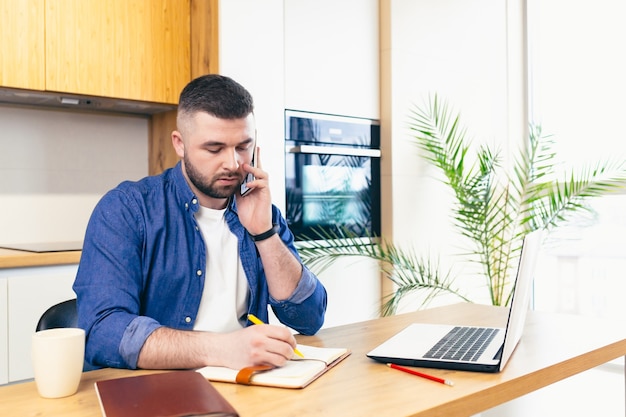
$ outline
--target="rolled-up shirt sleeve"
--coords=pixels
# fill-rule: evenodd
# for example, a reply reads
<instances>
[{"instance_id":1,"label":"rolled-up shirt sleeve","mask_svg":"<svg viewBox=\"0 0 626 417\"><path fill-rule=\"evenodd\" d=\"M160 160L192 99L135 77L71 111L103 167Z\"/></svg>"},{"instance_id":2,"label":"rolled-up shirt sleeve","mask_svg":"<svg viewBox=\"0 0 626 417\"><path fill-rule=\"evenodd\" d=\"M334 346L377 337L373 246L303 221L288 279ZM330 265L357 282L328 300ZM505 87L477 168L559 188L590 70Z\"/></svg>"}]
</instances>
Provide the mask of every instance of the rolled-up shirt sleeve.
<instances>
[{"instance_id":1,"label":"rolled-up shirt sleeve","mask_svg":"<svg viewBox=\"0 0 626 417\"><path fill-rule=\"evenodd\" d=\"M130 324L126 328L123 334L119 347L119 353L129 368L136 369L139 356L139 354L146 340L152 332L161 326L156 320L143 316L139 316L132 320Z\"/></svg>"},{"instance_id":2,"label":"rolled-up shirt sleeve","mask_svg":"<svg viewBox=\"0 0 626 417\"><path fill-rule=\"evenodd\" d=\"M303 265L302 275L297 287L288 299L279 301L274 299L270 296L270 304L278 319L284 324L304 335L313 335L320 329L324 321L324 314L326 309L327 297L326 291L317 278L307 267Z\"/></svg>"},{"instance_id":3,"label":"rolled-up shirt sleeve","mask_svg":"<svg viewBox=\"0 0 626 417\"><path fill-rule=\"evenodd\" d=\"M282 302L298 304L305 302L305 300L311 296L315 290L317 285L317 280L315 276L305 267L303 267L302 275L296 288L290 297ZM279 305L281 301L275 300L270 294L270 300L273 305Z\"/></svg>"}]
</instances>

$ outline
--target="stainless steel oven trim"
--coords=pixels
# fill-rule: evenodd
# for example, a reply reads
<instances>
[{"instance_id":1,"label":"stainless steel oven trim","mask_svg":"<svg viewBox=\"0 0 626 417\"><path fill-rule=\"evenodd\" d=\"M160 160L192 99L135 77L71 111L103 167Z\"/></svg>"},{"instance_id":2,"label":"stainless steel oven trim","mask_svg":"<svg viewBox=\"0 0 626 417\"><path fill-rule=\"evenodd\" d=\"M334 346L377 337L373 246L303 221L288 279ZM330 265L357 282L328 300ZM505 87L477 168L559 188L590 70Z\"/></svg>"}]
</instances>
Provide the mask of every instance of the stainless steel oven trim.
<instances>
[{"instance_id":1,"label":"stainless steel oven trim","mask_svg":"<svg viewBox=\"0 0 626 417\"><path fill-rule=\"evenodd\" d=\"M377 158L381 156L381 151L378 149L372 149L350 148L344 147L322 146L303 145L293 146L286 145L285 150L288 153L317 154L330 155L360 156Z\"/></svg>"},{"instance_id":2,"label":"stainless steel oven trim","mask_svg":"<svg viewBox=\"0 0 626 417\"><path fill-rule=\"evenodd\" d=\"M353 124L370 125L379 125L379 122L375 120L363 118L336 115L302 111L292 110L285 110L285 116L287 121L291 118L299 118L317 120L323 120L330 121Z\"/></svg>"}]
</instances>

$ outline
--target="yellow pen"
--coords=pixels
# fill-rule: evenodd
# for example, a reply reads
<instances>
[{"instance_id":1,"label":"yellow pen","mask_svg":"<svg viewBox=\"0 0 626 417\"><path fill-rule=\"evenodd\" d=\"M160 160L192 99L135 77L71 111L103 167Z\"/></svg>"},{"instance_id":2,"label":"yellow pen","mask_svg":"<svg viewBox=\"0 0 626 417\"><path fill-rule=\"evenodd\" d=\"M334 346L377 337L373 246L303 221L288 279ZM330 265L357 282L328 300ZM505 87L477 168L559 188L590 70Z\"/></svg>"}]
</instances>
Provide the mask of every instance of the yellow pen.
<instances>
[{"instance_id":1,"label":"yellow pen","mask_svg":"<svg viewBox=\"0 0 626 417\"><path fill-rule=\"evenodd\" d=\"M248 314L247 318L253 323L256 325L259 325L266 324L254 315L252 314ZM296 348L294 348L294 353L303 358L304 358L304 355Z\"/></svg>"}]
</instances>

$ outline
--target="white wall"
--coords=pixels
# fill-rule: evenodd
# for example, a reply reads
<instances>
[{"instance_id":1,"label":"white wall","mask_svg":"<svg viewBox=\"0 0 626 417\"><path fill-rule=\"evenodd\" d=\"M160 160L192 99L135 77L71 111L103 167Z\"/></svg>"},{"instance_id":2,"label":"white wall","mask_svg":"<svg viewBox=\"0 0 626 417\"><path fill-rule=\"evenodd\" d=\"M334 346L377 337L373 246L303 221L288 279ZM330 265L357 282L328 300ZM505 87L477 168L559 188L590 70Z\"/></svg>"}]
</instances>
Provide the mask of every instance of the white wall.
<instances>
[{"instance_id":1,"label":"white wall","mask_svg":"<svg viewBox=\"0 0 626 417\"><path fill-rule=\"evenodd\" d=\"M578 168L592 161L613 158L621 161L626 160L626 141L624 137L623 119L626 106L624 99L626 95L626 54L620 51L626 38L626 2L619 0L592 0L571 2L566 0L536 1L528 0L531 43L532 107L533 120L542 126L544 133L554 135L558 178L573 167ZM558 31L553 30L558 24Z\"/></svg>"},{"instance_id":2,"label":"white wall","mask_svg":"<svg viewBox=\"0 0 626 417\"><path fill-rule=\"evenodd\" d=\"M42 109L19 106L0 105L0 200L0 244L58 241L82 241L88 219L95 204L106 191L126 179L139 179L148 173L148 122L146 117Z\"/></svg>"},{"instance_id":3,"label":"white wall","mask_svg":"<svg viewBox=\"0 0 626 417\"><path fill-rule=\"evenodd\" d=\"M441 204L441 191L428 180L434 173L417 157L418 153L407 127L409 110L416 105L422 106L430 94L437 94L459 112L472 135L478 140L505 143L507 138L506 21L505 4L498 0L421 0L392 0L383 2L389 9L390 17L385 29L391 41L381 53L388 66L382 80L389 93L384 111L385 121L391 128L391 136L387 138L385 154L390 157L385 167L385 183L391 186L393 194L391 209L393 226L387 230L397 240L438 247L449 241L449 235L441 233L441 227L447 224L447 212Z\"/></svg>"},{"instance_id":4,"label":"white wall","mask_svg":"<svg viewBox=\"0 0 626 417\"><path fill-rule=\"evenodd\" d=\"M519 33L522 16L520 1L482 0L381 0L381 116L383 127L382 189L383 193L383 234L403 247L413 247L417 253L435 259L440 257L443 269L450 267L458 268L454 256L460 252L458 233L451 228L450 196L447 189L440 183L435 170L418 157L418 151L407 128L409 111L417 105L423 108L428 98L436 94L450 105L454 113L460 113L462 122L475 142L495 144L506 151L509 142L520 143L524 135L525 99L522 94L523 35ZM481 279L464 284L471 290L488 296Z\"/></svg>"}]
</instances>

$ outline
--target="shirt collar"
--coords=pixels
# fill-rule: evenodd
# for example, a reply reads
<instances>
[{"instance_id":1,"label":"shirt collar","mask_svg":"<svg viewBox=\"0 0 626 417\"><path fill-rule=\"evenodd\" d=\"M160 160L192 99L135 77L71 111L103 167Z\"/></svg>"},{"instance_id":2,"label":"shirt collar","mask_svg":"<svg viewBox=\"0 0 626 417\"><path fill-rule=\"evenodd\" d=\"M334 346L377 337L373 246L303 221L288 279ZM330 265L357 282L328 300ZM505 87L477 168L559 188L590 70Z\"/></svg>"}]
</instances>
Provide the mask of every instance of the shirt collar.
<instances>
[{"instance_id":1,"label":"shirt collar","mask_svg":"<svg viewBox=\"0 0 626 417\"><path fill-rule=\"evenodd\" d=\"M197 212L199 204L198 198L195 196L182 172L182 164L180 160L170 171L172 181L175 186L177 196L179 203L183 205L186 211L190 211L193 213Z\"/></svg>"}]
</instances>

